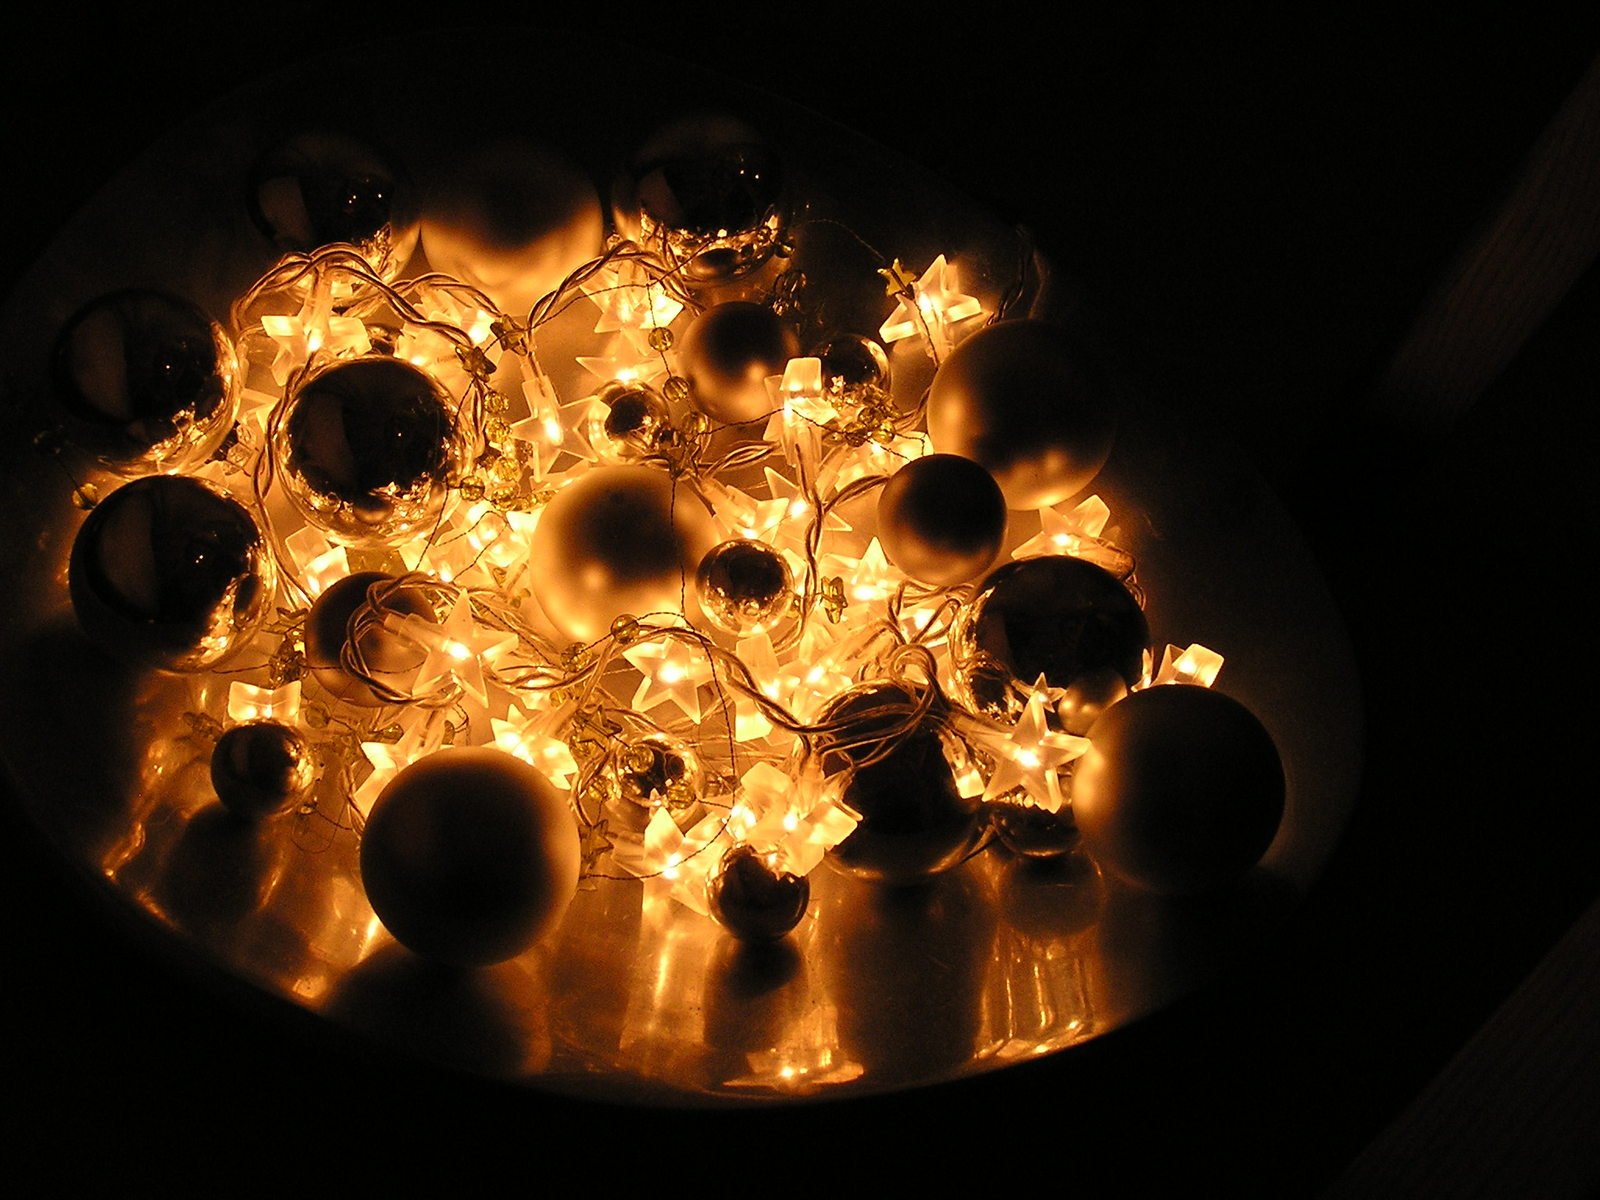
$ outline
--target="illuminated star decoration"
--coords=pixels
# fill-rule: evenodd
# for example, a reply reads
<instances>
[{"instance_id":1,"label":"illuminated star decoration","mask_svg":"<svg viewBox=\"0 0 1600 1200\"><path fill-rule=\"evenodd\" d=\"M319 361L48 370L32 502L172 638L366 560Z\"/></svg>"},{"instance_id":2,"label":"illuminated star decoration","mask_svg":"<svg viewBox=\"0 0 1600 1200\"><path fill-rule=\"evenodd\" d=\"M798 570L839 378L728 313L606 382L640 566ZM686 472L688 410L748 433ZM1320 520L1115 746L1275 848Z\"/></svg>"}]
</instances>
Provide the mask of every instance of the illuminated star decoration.
<instances>
[{"instance_id":1,"label":"illuminated star decoration","mask_svg":"<svg viewBox=\"0 0 1600 1200\"><path fill-rule=\"evenodd\" d=\"M1064 513L1059 506L1039 510L1041 531L1012 552L1013 559L1055 555L1063 555L1080 558L1123 578L1133 570L1134 563L1131 555L1101 537L1109 517L1109 509L1098 496L1091 496Z\"/></svg>"},{"instance_id":2,"label":"illuminated star decoration","mask_svg":"<svg viewBox=\"0 0 1600 1200\"><path fill-rule=\"evenodd\" d=\"M942 359L954 347L949 327L980 314L983 310L980 302L974 297L960 293L958 270L940 253L914 283L899 260L879 272L887 281L886 292L897 300L897 307L879 330L882 341L889 343L920 335L931 358Z\"/></svg>"},{"instance_id":3,"label":"illuminated star decoration","mask_svg":"<svg viewBox=\"0 0 1600 1200\"><path fill-rule=\"evenodd\" d=\"M644 676L633 698L633 707L641 711L648 711L670 700L686 715L698 722L703 712L699 698L699 686L713 682L713 672L707 656L700 648L685 640L668 636L638 641L623 650L624 657Z\"/></svg>"},{"instance_id":4,"label":"illuminated star decoration","mask_svg":"<svg viewBox=\"0 0 1600 1200\"><path fill-rule=\"evenodd\" d=\"M231 721L242 723L268 719L291 727L298 718L301 700L301 683L296 679L276 689L256 686L237 680L229 685L227 714Z\"/></svg>"},{"instance_id":5,"label":"illuminated star decoration","mask_svg":"<svg viewBox=\"0 0 1600 1200\"><path fill-rule=\"evenodd\" d=\"M463 591L457 597L444 621L436 624L413 614L406 614L400 622L406 633L428 651L410 690L419 695L433 694L453 682L480 704L487 706L488 700L483 668L518 642L516 634L478 625L472 616L470 600Z\"/></svg>"},{"instance_id":6,"label":"illuminated star decoration","mask_svg":"<svg viewBox=\"0 0 1600 1200\"><path fill-rule=\"evenodd\" d=\"M713 811L685 832L680 830L667 807L655 809L645 831L642 844L617 841L613 851L613 859L621 868L646 881L646 907L664 897L675 900L703 916L710 915L705 888L709 874L721 857L722 850L712 844L724 835L727 819L723 812Z\"/></svg>"},{"instance_id":7,"label":"illuminated star decoration","mask_svg":"<svg viewBox=\"0 0 1600 1200\"><path fill-rule=\"evenodd\" d=\"M296 316L266 315L261 318L261 327L276 344L277 349L269 368L276 384L281 388L293 373L307 362L313 353L324 349L333 353L356 355L367 353L371 349L365 324L358 318L333 315L313 298Z\"/></svg>"},{"instance_id":8,"label":"illuminated star decoration","mask_svg":"<svg viewBox=\"0 0 1600 1200\"><path fill-rule=\"evenodd\" d=\"M790 359L782 376L767 377L766 387L774 409L764 433L764 441L781 447L785 457L792 464L811 466L821 458L822 429L838 419L840 414L824 393L822 366L820 357Z\"/></svg>"},{"instance_id":9,"label":"illuminated star decoration","mask_svg":"<svg viewBox=\"0 0 1600 1200\"><path fill-rule=\"evenodd\" d=\"M1090 745L1089 739L1049 730L1046 714L1046 702L1049 691L1044 676L1040 674L1017 725L1007 731L982 731L976 738L995 760L995 766L984 794L984 800L992 800L1020 787L1035 804L1051 812L1057 812L1063 803L1058 774L1058 769L1085 753Z\"/></svg>"},{"instance_id":10,"label":"illuminated star decoration","mask_svg":"<svg viewBox=\"0 0 1600 1200\"><path fill-rule=\"evenodd\" d=\"M368 813L381 792L398 773L413 762L440 750L447 722L434 713L429 719L412 723L397 742L363 741L360 748L374 770L352 796L352 801L363 815Z\"/></svg>"},{"instance_id":11,"label":"illuminated star decoration","mask_svg":"<svg viewBox=\"0 0 1600 1200\"><path fill-rule=\"evenodd\" d=\"M642 349L626 334L618 333L607 342L601 355L593 356L577 356L576 360L583 369L602 382L650 382L667 372L659 354L647 348Z\"/></svg>"},{"instance_id":12,"label":"illuminated star decoration","mask_svg":"<svg viewBox=\"0 0 1600 1200\"><path fill-rule=\"evenodd\" d=\"M1196 643L1180 650L1177 646L1169 644L1165 649L1160 667L1152 681L1152 685L1177 684L1191 684L1210 688L1214 683L1224 662L1224 656L1200 644Z\"/></svg>"},{"instance_id":13,"label":"illuminated star decoration","mask_svg":"<svg viewBox=\"0 0 1600 1200\"><path fill-rule=\"evenodd\" d=\"M571 752L569 744L554 732L566 728L576 708L576 702L570 702L557 708L531 714L512 704L505 719L491 718L491 727L497 747L531 764L560 788L569 788L580 769Z\"/></svg>"},{"instance_id":14,"label":"illuminated star decoration","mask_svg":"<svg viewBox=\"0 0 1600 1200\"><path fill-rule=\"evenodd\" d=\"M797 777L791 777L770 763L760 763L744 772L728 822L730 831L739 840L779 854L779 868L802 876L820 864L828 850L852 834L862 817L841 800L848 781L847 771L824 776L813 760Z\"/></svg>"},{"instance_id":15,"label":"illuminated star decoration","mask_svg":"<svg viewBox=\"0 0 1600 1200\"><path fill-rule=\"evenodd\" d=\"M656 328L666 328L683 310L683 304L677 300L637 262L624 261L597 272L594 278L580 285L585 294L600 308L601 314L594 328L595 333L619 332L644 347L638 336Z\"/></svg>"}]
</instances>

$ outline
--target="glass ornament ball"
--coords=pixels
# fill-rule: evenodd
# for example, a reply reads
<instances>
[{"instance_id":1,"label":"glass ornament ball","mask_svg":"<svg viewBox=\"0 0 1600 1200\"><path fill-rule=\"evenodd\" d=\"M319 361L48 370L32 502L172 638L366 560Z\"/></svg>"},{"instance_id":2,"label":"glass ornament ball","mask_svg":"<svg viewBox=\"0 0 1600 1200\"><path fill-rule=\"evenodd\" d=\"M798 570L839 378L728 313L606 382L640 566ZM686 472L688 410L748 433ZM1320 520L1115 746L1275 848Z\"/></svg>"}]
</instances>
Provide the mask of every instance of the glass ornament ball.
<instances>
[{"instance_id":1,"label":"glass ornament ball","mask_svg":"<svg viewBox=\"0 0 1600 1200\"><path fill-rule=\"evenodd\" d=\"M891 476L879 494L877 514L880 541L888 560L914 580L936 587L953 587L978 577L995 561L1005 541L1008 514L1003 494L991 474L972 460L951 454L932 454L910 461Z\"/></svg>"},{"instance_id":2,"label":"glass ornament ball","mask_svg":"<svg viewBox=\"0 0 1600 1200\"><path fill-rule=\"evenodd\" d=\"M789 612L794 594L793 572L782 554L767 544L753 540L735 539L719 543L702 559L696 574L696 590L702 613L718 630L747 637L771 629Z\"/></svg>"},{"instance_id":3,"label":"glass ornament ball","mask_svg":"<svg viewBox=\"0 0 1600 1200\"><path fill-rule=\"evenodd\" d=\"M450 479L460 466L462 451L453 398L435 379L408 362L379 354L332 361L307 373L272 419L271 453L288 497L308 521L341 542L355 546L395 544L438 519L448 498Z\"/></svg>"},{"instance_id":4,"label":"glass ornament ball","mask_svg":"<svg viewBox=\"0 0 1600 1200\"><path fill-rule=\"evenodd\" d=\"M1112 691L1107 672L1127 688L1140 681L1149 634L1147 622L1133 595L1114 575L1085 560L1066 556L1041 556L1007 563L990 573L981 583L953 629L951 646L958 697L966 706L993 719L1015 723L1040 675L1050 687L1065 689L1081 686L1103 696Z\"/></svg>"},{"instance_id":5,"label":"glass ornament ball","mask_svg":"<svg viewBox=\"0 0 1600 1200\"><path fill-rule=\"evenodd\" d=\"M593 468L559 490L546 506L532 535L529 559L532 590L543 612L562 634L575 641L588 642L604 637L617 617L682 612L685 596L692 598L695 573L702 558L718 540L708 507L690 487L649 466L619 465Z\"/></svg>"},{"instance_id":6,"label":"glass ornament ball","mask_svg":"<svg viewBox=\"0 0 1600 1200\"><path fill-rule=\"evenodd\" d=\"M782 159L762 135L742 121L718 114L684 117L661 128L637 150L618 179L613 192L613 213L618 230L626 237L655 252L678 271L690 286L724 283L746 275L768 261L784 239L790 219L790 202Z\"/></svg>"},{"instance_id":7,"label":"glass ornament ball","mask_svg":"<svg viewBox=\"0 0 1600 1200\"><path fill-rule=\"evenodd\" d=\"M266 540L250 511L212 485L184 475L154 475L135 480L110 493L87 517L75 538L69 562L69 592L75 615L88 637L108 653L134 667L187 671L206 670L223 662L252 639L270 611L277 576Z\"/></svg>"},{"instance_id":8,"label":"glass ornament ball","mask_svg":"<svg viewBox=\"0 0 1600 1200\"><path fill-rule=\"evenodd\" d=\"M604 408L595 408L588 432L590 443L601 457L611 463L633 462L659 452L672 428L669 405L656 389L645 383L614 381L603 386L596 395Z\"/></svg>"},{"instance_id":9,"label":"glass ornament ball","mask_svg":"<svg viewBox=\"0 0 1600 1200\"><path fill-rule=\"evenodd\" d=\"M810 886L806 877L783 869L775 853L763 852L751 844L743 843L730 848L716 865L707 881L707 899L713 917L738 939L751 942L773 942L784 937L796 927L804 916L810 897Z\"/></svg>"},{"instance_id":10,"label":"glass ornament ball","mask_svg":"<svg viewBox=\"0 0 1600 1200\"><path fill-rule=\"evenodd\" d=\"M1112 705L1129 695L1129 683L1115 666L1082 672L1066 687L1056 705L1056 713L1065 732L1077 736L1085 736L1096 720Z\"/></svg>"},{"instance_id":11,"label":"glass ornament ball","mask_svg":"<svg viewBox=\"0 0 1600 1200\"><path fill-rule=\"evenodd\" d=\"M640 808L651 809L663 805L674 813L692 808L705 794L705 773L699 756L689 744L665 734L649 734L628 742L613 751L602 769L603 780L610 796Z\"/></svg>"},{"instance_id":12,"label":"glass ornament ball","mask_svg":"<svg viewBox=\"0 0 1600 1200\"><path fill-rule=\"evenodd\" d=\"M335 698L365 708L396 702L426 658L426 649L400 629L402 619L409 615L436 622L437 613L420 589L395 585L395 578L379 571L355 573L330 585L314 601L307 614L303 635L306 666L317 683Z\"/></svg>"},{"instance_id":13,"label":"glass ornament ball","mask_svg":"<svg viewBox=\"0 0 1600 1200\"><path fill-rule=\"evenodd\" d=\"M248 195L250 218L281 253L309 253L334 244L352 245L382 279L393 283L405 266L417 244L419 229L415 192L405 170L381 150L357 138L335 131L313 130L297 134L263 154L252 170Z\"/></svg>"},{"instance_id":14,"label":"glass ornament ball","mask_svg":"<svg viewBox=\"0 0 1600 1200\"><path fill-rule=\"evenodd\" d=\"M430 266L484 291L504 312L525 316L536 301L556 289L571 272L601 254L605 232L599 195L586 172L552 149L522 138L498 138L459 148L426 179L422 205L421 244Z\"/></svg>"},{"instance_id":15,"label":"glass ornament ball","mask_svg":"<svg viewBox=\"0 0 1600 1200\"><path fill-rule=\"evenodd\" d=\"M948 703L937 692L927 712L912 724L917 701L904 685L886 681L860 685L844 693L823 710L814 744L827 769L854 767L854 775L841 799L862 817L854 832L828 852L831 864L861 879L893 885L916 884L963 861L981 836L978 798L961 796L938 729L948 713Z\"/></svg>"},{"instance_id":16,"label":"glass ornament ball","mask_svg":"<svg viewBox=\"0 0 1600 1200\"><path fill-rule=\"evenodd\" d=\"M799 347L797 337L769 307L745 301L729 301L704 310L691 324L681 344L682 373L689 383L691 403L713 421L733 425L766 419L778 406L766 388L767 377L781 375Z\"/></svg>"},{"instance_id":17,"label":"glass ornament ball","mask_svg":"<svg viewBox=\"0 0 1600 1200\"><path fill-rule=\"evenodd\" d=\"M835 335L812 349L811 354L821 360L824 387L834 397L868 389L888 390L891 378L889 356L877 341L859 334L845 333Z\"/></svg>"},{"instance_id":18,"label":"glass ornament ball","mask_svg":"<svg viewBox=\"0 0 1600 1200\"><path fill-rule=\"evenodd\" d=\"M1014 320L985 327L962 341L938 368L927 399L927 427L934 450L968 457L986 467L999 483L1009 508L1023 510L1045 508L1071 496L1090 483L1109 457L1115 429L1113 397L1094 358L1067 329L1037 320Z\"/></svg>"},{"instance_id":19,"label":"glass ornament ball","mask_svg":"<svg viewBox=\"0 0 1600 1200\"><path fill-rule=\"evenodd\" d=\"M210 778L220 801L229 812L247 821L283 814L309 799L317 777L316 763L309 744L298 732L275 721L258 721L230 728L218 739L210 761Z\"/></svg>"},{"instance_id":20,"label":"glass ornament ball","mask_svg":"<svg viewBox=\"0 0 1600 1200\"><path fill-rule=\"evenodd\" d=\"M68 436L110 469L126 475L179 470L202 461L214 451L231 429L237 409L240 381L235 351L219 325L188 300L153 289L126 289L100 296L80 308L64 325L55 346L52 370L52 396L65 418Z\"/></svg>"},{"instance_id":21,"label":"glass ornament ball","mask_svg":"<svg viewBox=\"0 0 1600 1200\"><path fill-rule=\"evenodd\" d=\"M363 830L359 857L362 882L377 918L401 944L427 960L458 966L481 966L508 960L530 948L558 925L575 893L581 861L577 823L562 793L530 764L494 748L476 747L438 751L408 765L379 793Z\"/></svg>"},{"instance_id":22,"label":"glass ornament ball","mask_svg":"<svg viewBox=\"0 0 1600 1200\"><path fill-rule=\"evenodd\" d=\"M1142 689L1109 708L1090 729L1091 747L1075 767L1072 811L1087 850L1106 870L1140 887L1165 895L1189 895L1220 890L1238 881L1267 852L1284 814L1286 784L1282 762L1270 733L1243 704L1209 688L1174 683Z\"/></svg>"}]
</instances>

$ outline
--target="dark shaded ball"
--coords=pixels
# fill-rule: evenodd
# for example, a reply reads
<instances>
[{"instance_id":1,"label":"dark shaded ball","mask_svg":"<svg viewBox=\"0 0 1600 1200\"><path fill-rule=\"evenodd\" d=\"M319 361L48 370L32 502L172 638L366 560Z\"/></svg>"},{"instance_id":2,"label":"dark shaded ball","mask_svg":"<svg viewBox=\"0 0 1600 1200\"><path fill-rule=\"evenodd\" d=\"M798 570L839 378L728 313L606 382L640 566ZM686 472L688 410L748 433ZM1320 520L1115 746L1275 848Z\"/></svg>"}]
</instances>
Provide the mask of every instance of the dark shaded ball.
<instances>
[{"instance_id":1,"label":"dark shaded ball","mask_svg":"<svg viewBox=\"0 0 1600 1200\"><path fill-rule=\"evenodd\" d=\"M773 941L787 935L804 916L810 895L809 881L803 876L780 869L755 847L749 844L740 844L729 849L708 881L708 899L714 917L738 938L749 941Z\"/></svg>"},{"instance_id":2,"label":"dark shaded ball","mask_svg":"<svg viewBox=\"0 0 1600 1200\"><path fill-rule=\"evenodd\" d=\"M221 803L233 814L249 821L281 814L301 805L309 796L316 781L316 764L306 740L291 728L275 722L263 721L232 727L219 738L210 761L210 779Z\"/></svg>"},{"instance_id":3,"label":"dark shaded ball","mask_svg":"<svg viewBox=\"0 0 1600 1200\"><path fill-rule=\"evenodd\" d=\"M1077 764L1073 786L1073 812L1086 848L1104 868L1131 882L1157 893L1183 895L1217 890L1237 882L1262 856L1271 844L1284 813L1286 786L1284 768L1270 733L1244 705L1212 689L1191 685L1161 685L1138 691L1108 709L1090 729L1091 748Z\"/></svg>"},{"instance_id":4,"label":"dark shaded ball","mask_svg":"<svg viewBox=\"0 0 1600 1200\"><path fill-rule=\"evenodd\" d=\"M393 577L377 571L355 573L329 586L313 601L304 626L304 648L307 667L320 685L337 698L368 708L390 702L373 689L372 682L344 668L345 645L353 645L359 654L358 664L379 684L401 690L408 678L426 659L426 650L385 625L409 614L433 621L438 617L428 600L415 589L401 588L382 593L381 611L369 607L369 619L356 622L357 613L367 604L373 588L393 582Z\"/></svg>"},{"instance_id":5,"label":"dark shaded ball","mask_svg":"<svg viewBox=\"0 0 1600 1200\"><path fill-rule=\"evenodd\" d=\"M276 573L262 532L248 509L209 485L186 475L156 475L133 481L111 493L89 515L76 536L69 563L69 591L74 611L87 636L104 650L132 666L200 671L218 664L250 641L269 612Z\"/></svg>"},{"instance_id":6,"label":"dark shaded ball","mask_svg":"<svg viewBox=\"0 0 1600 1200\"><path fill-rule=\"evenodd\" d=\"M840 726L817 736L815 743L829 768L854 764L855 772L842 800L863 817L853 833L830 851L829 861L858 877L897 885L918 883L963 861L979 836L979 800L961 796L939 734L939 723L948 712L948 702L938 695L919 723L907 730L906 723L915 708L915 698L900 684L886 682L863 685L845 693L825 709L818 723Z\"/></svg>"},{"instance_id":7,"label":"dark shaded ball","mask_svg":"<svg viewBox=\"0 0 1600 1200\"><path fill-rule=\"evenodd\" d=\"M116 468L141 464L149 469L184 466L210 453L230 429L236 408L236 358L220 327L190 301L159 291L129 288L102 296L81 307L62 328L54 352L52 385L55 402L69 419L72 439Z\"/></svg>"},{"instance_id":8,"label":"dark shaded ball","mask_svg":"<svg viewBox=\"0 0 1600 1200\"><path fill-rule=\"evenodd\" d=\"M487 965L517 956L557 926L575 892L581 858L576 822L562 794L530 764L494 748L441 750L403 769L378 796L365 827L360 848L360 875L375 914L394 937L413 952L437 962L463 966Z\"/></svg>"},{"instance_id":9,"label":"dark shaded ball","mask_svg":"<svg viewBox=\"0 0 1600 1200\"><path fill-rule=\"evenodd\" d=\"M915 580L937 587L952 587L977 577L994 562L1005 542L1007 511L1003 494L992 476L979 464L955 455L933 454L911 461L890 477L880 494L877 509L878 535L888 560Z\"/></svg>"},{"instance_id":10,"label":"dark shaded ball","mask_svg":"<svg viewBox=\"0 0 1600 1200\"><path fill-rule=\"evenodd\" d=\"M689 328L681 345L683 372L690 385L692 403L714 421L735 425L764 418L779 407L765 387L768 376L781 375L799 347L795 335L769 307L745 301L731 301L705 309Z\"/></svg>"}]
</instances>

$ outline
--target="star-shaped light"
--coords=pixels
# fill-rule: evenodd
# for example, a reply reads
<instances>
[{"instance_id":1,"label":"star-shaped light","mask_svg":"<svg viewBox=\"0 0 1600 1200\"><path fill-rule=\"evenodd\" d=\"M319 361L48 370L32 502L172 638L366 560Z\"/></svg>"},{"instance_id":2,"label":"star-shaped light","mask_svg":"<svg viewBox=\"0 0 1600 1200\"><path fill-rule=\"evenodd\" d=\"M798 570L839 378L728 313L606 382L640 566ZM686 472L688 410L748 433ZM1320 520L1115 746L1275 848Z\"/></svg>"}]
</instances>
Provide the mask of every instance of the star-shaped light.
<instances>
[{"instance_id":1,"label":"star-shaped light","mask_svg":"<svg viewBox=\"0 0 1600 1200\"><path fill-rule=\"evenodd\" d=\"M404 630L428 651L409 690L418 695L428 695L454 683L481 705L489 702L483 669L517 642L515 634L479 624L473 618L469 596L463 591L457 597L444 621L438 624L408 613L399 621Z\"/></svg>"},{"instance_id":2,"label":"star-shaped light","mask_svg":"<svg viewBox=\"0 0 1600 1200\"><path fill-rule=\"evenodd\" d=\"M646 905L664 896L677 901L703 916L709 916L705 882L724 851L715 844L726 840L726 815L715 810L686 831L681 831L665 806L654 810L641 843L616 842L613 849L613 859L621 868L646 881Z\"/></svg>"},{"instance_id":3,"label":"star-shaped light","mask_svg":"<svg viewBox=\"0 0 1600 1200\"><path fill-rule=\"evenodd\" d=\"M703 495L712 504L713 514L728 536L761 541L784 520L788 502L781 498L759 499L739 489L722 483L708 476L700 484Z\"/></svg>"},{"instance_id":4,"label":"star-shaped light","mask_svg":"<svg viewBox=\"0 0 1600 1200\"><path fill-rule=\"evenodd\" d=\"M691 719L698 721L703 713L699 698L699 686L713 682L713 672L706 653L690 640L669 636L638 640L624 649L624 656L643 676L633 698L633 708L648 711L670 700Z\"/></svg>"},{"instance_id":5,"label":"star-shaped light","mask_svg":"<svg viewBox=\"0 0 1600 1200\"><path fill-rule=\"evenodd\" d=\"M779 549L791 549L803 555L810 526L816 515L816 507L799 485L769 467L764 472L772 498L784 502L780 521L760 533L760 539ZM830 535L850 532L852 527L835 509L829 509L823 520L822 533L825 539Z\"/></svg>"},{"instance_id":6,"label":"star-shaped light","mask_svg":"<svg viewBox=\"0 0 1600 1200\"><path fill-rule=\"evenodd\" d=\"M977 298L960 293L958 269L940 253L916 283L909 285L912 297L906 297L897 284L905 278L904 274L890 280L890 294L897 298L897 307L880 328L880 338L889 343L916 336L922 336L931 356L942 359L954 347L949 327L980 314L983 310Z\"/></svg>"},{"instance_id":7,"label":"star-shaped light","mask_svg":"<svg viewBox=\"0 0 1600 1200\"><path fill-rule=\"evenodd\" d=\"M531 764L559 787L569 788L580 771L567 742L556 731L566 731L577 703L570 702L559 707L530 713L512 703L505 719L491 718L491 730L497 747Z\"/></svg>"},{"instance_id":8,"label":"star-shaped light","mask_svg":"<svg viewBox=\"0 0 1600 1200\"><path fill-rule=\"evenodd\" d=\"M395 776L408 765L440 750L442 746L446 722L440 713L429 713L425 719L411 721L397 742L365 741L361 743L362 752L374 769L352 796L352 800L363 815L367 814L380 793Z\"/></svg>"},{"instance_id":9,"label":"star-shaped light","mask_svg":"<svg viewBox=\"0 0 1600 1200\"><path fill-rule=\"evenodd\" d=\"M607 342L601 355L593 356L577 356L576 362L589 374L602 382L650 382L664 375L667 371L660 355L647 347L641 348L624 334L618 333Z\"/></svg>"},{"instance_id":10,"label":"star-shaped light","mask_svg":"<svg viewBox=\"0 0 1600 1200\"><path fill-rule=\"evenodd\" d=\"M561 417L561 405L549 376L533 367L523 380L518 390L526 409L526 414L516 413L517 419L510 423L510 430L513 437L519 440L552 448L559 448L566 442L567 431Z\"/></svg>"},{"instance_id":11,"label":"star-shaped light","mask_svg":"<svg viewBox=\"0 0 1600 1200\"><path fill-rule=\"evenodd\" d=\"M852 834L862 817L842 801L848 781L847 771L825 776L815 760L810 760L794 777L769 763L760 763L744 772L727 823L736 840L777 851L781 868L803 876L820 864L828 850Z\"/></svg>"},{"instance_id":12,"label":"star-shaped light","mask_svg":"<svg viewBox=\"0 0 1600 1200\"><path fill-rule=\"evenodd\" d=\"M984 800L991 800L1020 787L1035 804L1051 812L1058 811L1063 803L1058 774L1060 768L1085 753L1090 744L1088 739L1050 730L1046 715L1049 690L1042 674L1035 684L1020 718L1014 727L1006 731L985 730L976 734L975 738L996 762L984 795Z\"/></svg>"},{"instance_id":13,"label":"star-shaped light","mask_svg":"<svg viewBox=\"0 0 1600 1200\"><path fill-rule=\"evenodd\" d=\"M357 318L333 315L313 299L296 315L268 315L261 318L262 328L276 344L276 352L269 369L276 384L282 387L293 373L307 362L311 355L321 350L343 355L366 354L370 349L365 324Z\"/></svg>"},{"instance_id":14,"label":"star-shaped light","mask_svg":"<svg viewBox=\"0 0 1600 1200\"><path fill-rule=\"evenodd\" d=\"M313 600L333 584L351 573L346 548L333 544L322 531L307 525L285 539L285 544L296 566L299 579Z\"/></svg>"},{"instance_id":15,"label":"star-shaped light","mask_svg":"<svg viewBox=\"0 0 1600 1200\"><path fill-rule=\"evenodd\" d=\"M1196 642L1181 650L1175 645L1166 645L1161 664L1152 681L1152 685L1177 684L1191 684L1210 688L1214 683L1224 662L1223 656Z\"/></svg>"},{"instance_id":16,"label":"star-shaped light","mask_svg":"<svg viewBox=\"0 0 1600 1200\"><path fill-rule=\"evenodd\" d=\"M1039 510L1040 532L1011 552L1014 559L1054 555L1078 555L1098 541L1109 518L1109 507L1094 494L1065 512L1060 505Z\"/></svg>"},{"instance_id":17,"label":"star-shaped light","mask_svg":"<svg viewBox=\"0 0 1600 1200\"><path fill-rule=\"evenodd\" d=\"M260 720L271 720L286 725L293 725L298 717L301 700L301 683L296 679L276 689L255 686L241 681L230 683L227 710L230 721L242 723Z\"/></svg>"},{"instance_id":18,"label":"star-shaped light","mask_svg":"<svg viewBox=\"0 0 1600 1200\"><path fill-rule=\"evenodd\" d=\"M821 358L807 357L790 359L782 376L769 377L765 383L775 409L764 433L764 440L781 447L787 461L796 464L814 464L821 458L822 428L838 420L839 412L825 395Z\"/></svg>"},{"instance_id":19,"label":"star-shaped light","mask_svg":"<svg viewBox=\"0 0 1600 1200\"><path fill-rule=\"evenodd\" d=\"M601 270L580 285L583 291L602 311L594 329L596 333L619 332L636 339L652 329L668 327L683 310L683 304L677 300L637 262L624 260Z\"/></svg>"}]
</instances>

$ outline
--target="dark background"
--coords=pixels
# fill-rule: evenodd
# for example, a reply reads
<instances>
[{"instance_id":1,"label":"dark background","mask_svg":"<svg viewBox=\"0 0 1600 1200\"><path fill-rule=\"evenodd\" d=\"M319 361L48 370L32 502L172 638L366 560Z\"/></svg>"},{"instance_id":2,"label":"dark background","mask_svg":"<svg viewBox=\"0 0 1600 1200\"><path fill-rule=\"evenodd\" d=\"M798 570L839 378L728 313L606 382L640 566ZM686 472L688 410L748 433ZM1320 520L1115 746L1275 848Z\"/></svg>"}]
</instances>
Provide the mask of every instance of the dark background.
<instances>
[{"instance_id":1,"label":"dark background","mask_svg":"<svg viewBox=\"0 0 1600 1200\"><path fill-rule=\"evenodd\" d=\"M171 962L112 926L8 805L3 812L4 1079L14 1115L0 1120L11 1153L61 1181L97 1175L142 1184L193 1172L321 1186L512 1163L517 1186L540 1187L566 1161L589 1187L636 1194L658 1177L723 1189L962 1179L1023 1192L1036 1165L1055 1189L1179 1180L1233 1194L1311 1195L1331 1180L1446 1063L1600 890L1588 725L1589 589L1577 579L1595 547L1594 408L1600 374L1600 284L1592 269L1505 376L1454 430L1421 447L1386 427L1367 405L1386 360L1456 250L1495 206L1535 138L1600 47L1600 19L1554 18L1507 4L1406 16L1319 5L1271 18L1133 4L1063 16L1047 31L992 5L950 28L930 13L879 24L794 12L719 20L669 7L553 26L616 46L596 76L665 54L781 94L873 137L1033 231L1045 252L1081 287L1135 379L1150 393L1216 424L1245 448L1302 522L1350 627L1366 690L1369 737L1362 801L1334 864L1280 939L1206 990L1133 1027L1000 1075L895 1097L761 1113L627 1111L525 1094L363 1056L307 1020L280 1029L242 997ZM9 285L76 208L159 134L235 86L329 41L427 35L451 18L493 25L492 10L428 17L380 5L349 11L289 1L226 14L181 6L108 18L65 4L39 10L37 32L7 39L0 81L10 236L0 241L0 278ZM508 49L488 37L484 52L503 67Z\"/></svg>"}]
</instances>

